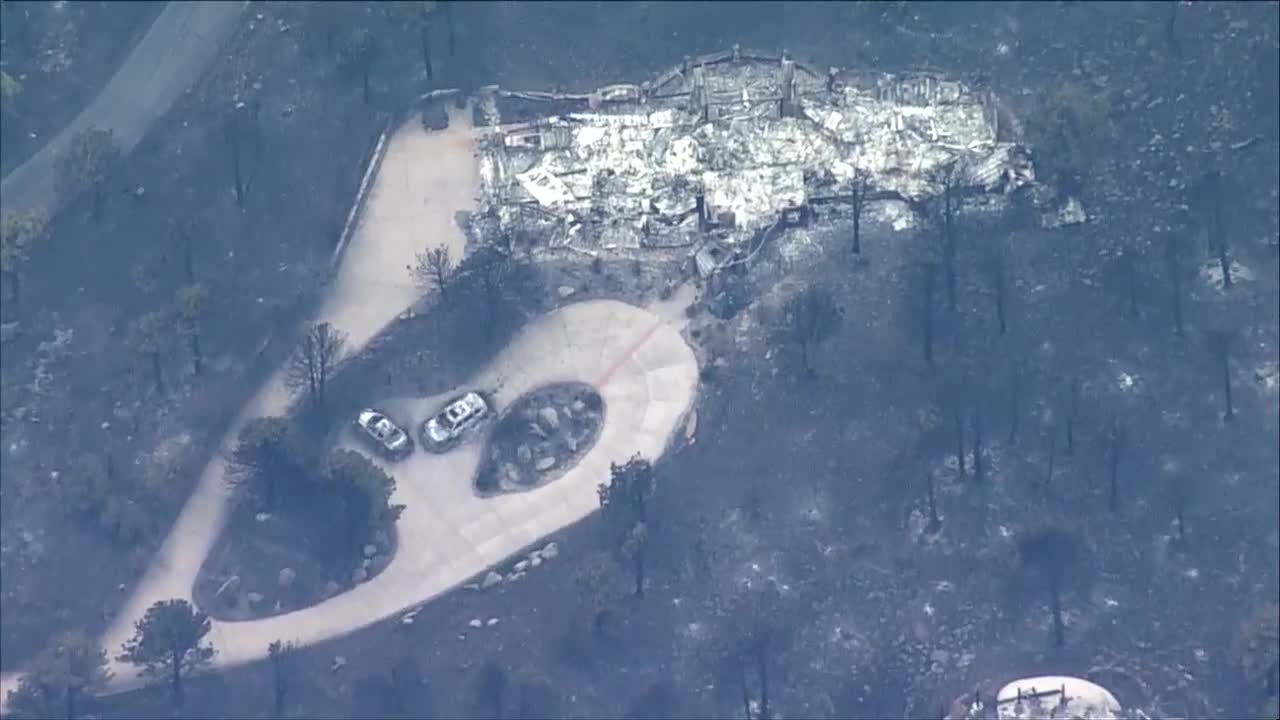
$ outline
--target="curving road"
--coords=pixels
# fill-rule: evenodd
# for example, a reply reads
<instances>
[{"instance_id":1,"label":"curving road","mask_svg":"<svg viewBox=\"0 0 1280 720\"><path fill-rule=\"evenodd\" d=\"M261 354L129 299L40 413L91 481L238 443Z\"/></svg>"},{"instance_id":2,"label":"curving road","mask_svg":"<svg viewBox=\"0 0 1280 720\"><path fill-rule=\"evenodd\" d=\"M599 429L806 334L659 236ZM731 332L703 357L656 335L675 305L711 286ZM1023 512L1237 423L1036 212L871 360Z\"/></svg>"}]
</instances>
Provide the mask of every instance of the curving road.
<instances>
[{"instance_id":1,"label":"curving road","mask_svg":"<svg viewBox=\"0 0 1280 720\"><path fill-rule=\"evenodd\" d=\"M55 175L56 161L65 151L75 134L92 127L112 130L123 154L132 150L150 128L200 76L235 30L247 2L169 2L113 76L92 101L44 147L0 181L0 206L6 212L43 208L52 215L60 200L56 194Z\"/></svg>"}]
</instances>

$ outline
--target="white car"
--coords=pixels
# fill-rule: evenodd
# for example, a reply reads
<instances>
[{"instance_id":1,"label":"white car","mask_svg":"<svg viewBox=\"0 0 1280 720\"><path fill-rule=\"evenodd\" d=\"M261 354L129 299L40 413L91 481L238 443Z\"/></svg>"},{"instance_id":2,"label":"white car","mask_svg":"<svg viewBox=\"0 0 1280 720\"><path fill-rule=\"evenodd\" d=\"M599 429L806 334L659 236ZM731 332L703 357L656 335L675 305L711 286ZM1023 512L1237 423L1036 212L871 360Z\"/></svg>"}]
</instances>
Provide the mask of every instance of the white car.
<instances>
[{"instance_id":1,"label":"white car","mask_svg":"<svg viewBox=\"0 0 1280 720\"><path fill-rule=\"evenodd\" d=\"M409 454L413 448L411 437L384 414L374 409L365 409L359 413L356 422L357 427L370 439L374 441L383 451L395 458L399 458Z\"/></svg>"},{"instance_id":2,"label":"white car","mask_svg":"<svg viewBox=\"0 0 1280 720\"><path fill-rule=\"evenodd\" d=\"M427 420L423 425L422 431L424 440L437 445L448 444L476 425L489 414L489 407L483 397L475 392L470 392L450 402L436 415Z\"/></svg>"}]
</instances>

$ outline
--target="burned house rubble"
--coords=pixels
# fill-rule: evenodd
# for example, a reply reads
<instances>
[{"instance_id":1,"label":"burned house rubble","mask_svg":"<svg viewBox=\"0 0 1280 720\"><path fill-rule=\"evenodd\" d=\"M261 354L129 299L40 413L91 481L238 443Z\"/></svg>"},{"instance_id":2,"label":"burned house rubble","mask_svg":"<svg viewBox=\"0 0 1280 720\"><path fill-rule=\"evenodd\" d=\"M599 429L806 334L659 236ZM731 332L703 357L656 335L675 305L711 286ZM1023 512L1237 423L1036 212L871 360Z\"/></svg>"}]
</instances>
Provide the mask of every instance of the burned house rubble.
<instances>
[{"instance_id":1,"label":"burned house rubble","mask_svg":"<svg viewBox=\"0 0 1280 720\"><path fill-rule=\"evenodd\" d=\"M482 191L477 215L488 218L503 232L537 236L539 244L598 253L622 249L683 248L696 257L698 270L705 275L762 242L770 228L800 226L850 207L858 193L865 200L898 199L914 205L942 193L943 178L971 193L999 196L1035 182L1029 155L1020 145L1002 138L993 98L935 73L888 74L831 69L823 72L787 57L749 53L736 49L690 60L653 80L639 85L614 85L581 95L505 91L493 86L482 88L477 99Z\"/></svg>"}]
</instances>

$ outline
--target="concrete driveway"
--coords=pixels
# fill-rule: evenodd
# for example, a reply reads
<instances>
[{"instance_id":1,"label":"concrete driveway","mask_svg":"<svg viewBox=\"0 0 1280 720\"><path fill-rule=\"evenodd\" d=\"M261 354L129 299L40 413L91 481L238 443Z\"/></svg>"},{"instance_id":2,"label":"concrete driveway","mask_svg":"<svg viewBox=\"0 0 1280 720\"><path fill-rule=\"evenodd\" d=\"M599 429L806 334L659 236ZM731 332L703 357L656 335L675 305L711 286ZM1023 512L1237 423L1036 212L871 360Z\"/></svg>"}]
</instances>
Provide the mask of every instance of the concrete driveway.
<instances>
[{"instance_id":1,"label":"concrete driveway","mask_svg":"<svg viewBox=\"0 0 1280 720\"><path fill-rule=\"evenodd\" d=\"M697 361L680 334L688 293L678 293L672 300L648 310L613 301L592 301L567 306L530 323L468 387L496 388L497 407L542 384L570 380L595 384L606 404L606 421L596 445L567 473L549 485L522 494L480 499L470 489L483 437L444 455L417 454L388 468L398 482L396 501L407 506L399 522L399 550L386 568L373 580L310 608L258 621L214 623L210 638L217 651L215 667L224 668L264 658L268 642L279 638L308 645L357 630L440 594L543 537L585 517L597 507L596 484L608 478L610 464L638 453L656 459L693 401L697 381ZM469 111L450 109L450 129L427 133L414 117L392 136L360 221L316 320L328 321L348 335L348 351L356 352L420 297L407 268L426 247L447 246L454 258L463 256L465 237L454 221L456 212L473 209L479 178ZM198 571L223 529L229 507L224 458L245 422L258 416L284 413L290 401L278 371L253 398L227 433L149 569L100 643L111 658L132 634L134 624L155 601L173 598L190 598ZM439 398L402 398L395 404L416 424L437 409ZM134 667L111 661L111 693L132 689L143 683ZM0 691L14 687L19 676L0 677Z\"/></svg>"}]
</instances>

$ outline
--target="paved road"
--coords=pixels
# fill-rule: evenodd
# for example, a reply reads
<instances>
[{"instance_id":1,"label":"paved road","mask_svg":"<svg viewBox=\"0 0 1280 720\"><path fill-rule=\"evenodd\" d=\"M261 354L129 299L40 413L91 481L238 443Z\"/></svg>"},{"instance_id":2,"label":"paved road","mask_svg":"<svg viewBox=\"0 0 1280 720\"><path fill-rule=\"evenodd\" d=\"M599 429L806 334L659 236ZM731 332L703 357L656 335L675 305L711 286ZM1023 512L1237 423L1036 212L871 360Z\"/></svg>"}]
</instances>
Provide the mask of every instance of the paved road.
<instances>
[{"instance_id":1,"label":"paved road","mask_svg":"<svg viewBox=\"0 0 1280 720\"><path fill-rule=\"evenodd\" d=\"M238 20L248 2L171 2L161 12L145 35L95 98L75 119L34 155L0 181L0 205L5 212L40 207L52 214L60 201L55 190L55 163L76 134L91 127L112 130L123 152L131 151L150 128L201 75L236 28Z\"/></svg>"}]
</instances>

